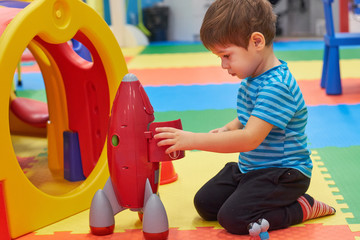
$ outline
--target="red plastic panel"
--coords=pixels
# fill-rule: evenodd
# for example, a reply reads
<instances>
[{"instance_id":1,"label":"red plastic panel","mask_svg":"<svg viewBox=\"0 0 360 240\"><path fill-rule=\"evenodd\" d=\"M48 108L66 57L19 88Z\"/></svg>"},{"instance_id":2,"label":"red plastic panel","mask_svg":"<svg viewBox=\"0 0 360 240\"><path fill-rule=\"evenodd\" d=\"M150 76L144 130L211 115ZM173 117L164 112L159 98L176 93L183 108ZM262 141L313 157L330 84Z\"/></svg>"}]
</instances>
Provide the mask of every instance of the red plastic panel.
<instances>
[{"instance_id":1,"label":"red plastic panel","mask_svg":"<svg viewBox=\"0 0 360 240\"><path fill-rule=\"evenodd\" d=\"M56 62L63 79L63 83L58 84L64 84L66 93L69 122L69 127L71 131L78 133L79 137L80 149L84 175L87 177L91 172L95 166L103 149L106 137L108 118L110 110L110 104L108 84L105 70L102 62L95 48L88 38L79 31L74 38L84 44L91 53L94 62L89 62L83 59L75 53L71 47L67 43L61 44L50 44L43 41L37 37L36 40L47 49Z\"/></svg>"},{"instance_id":2,"label":"red plastic panel","mask_svg":"<svg viewBox=\"0 0 360 240\"><path fill-rule=\"evenodd\" d=\"M0 180L0 239L3 240L9 240L11 239L8 226L7 214L4 190L4 181Z\"/></svg>"},{"instance_id":3,"label":"red plastic panel","mask_svg":"<svg viewBox=\"0 0 360 240\"><path fill-rule=\"evenodd\" d=\"M36 127L46 127L46 124L49 118L47 103L31 99L20 97L18 97L11 101L10 106L11 109L16 116L23 121L27 123Z\"/></svg>"}]
</instances>

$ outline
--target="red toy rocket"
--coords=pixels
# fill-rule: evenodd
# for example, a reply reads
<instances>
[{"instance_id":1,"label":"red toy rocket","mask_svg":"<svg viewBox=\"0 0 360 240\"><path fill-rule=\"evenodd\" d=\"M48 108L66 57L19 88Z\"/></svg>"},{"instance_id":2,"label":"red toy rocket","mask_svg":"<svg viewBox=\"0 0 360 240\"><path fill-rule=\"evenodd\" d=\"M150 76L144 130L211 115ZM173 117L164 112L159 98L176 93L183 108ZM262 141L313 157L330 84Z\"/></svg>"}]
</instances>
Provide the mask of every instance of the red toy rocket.
<instances>
[{"instance_id":1,"label":"red toy rocket","mask_svg":"<svg viewBox=\"0 0 360 240\"><path fill-rule=\"evenodd\" d=\"M117 92L113 105L109 122L107 148L110 177L102 190L98 190L94 196L91 204L90 213L90 224L91 232L96 235L104 235L112 233L114 229L114 215L126 209L143 213L143 232L146 239L167 239L168 235L168 222L165 209L160 199L157 194L160 175L159 162L164 161L170 161L184 157L184 152L180 151L174 154L169 155L165 154L165 147L157 147L158 140L153 139L155 128L159 126L168 126L181 129L182 128L180 119L168 122L154 123L154 110L144 89L140 82L134 74L127 74L123 79Z\"/></svg>"}]
</instances>

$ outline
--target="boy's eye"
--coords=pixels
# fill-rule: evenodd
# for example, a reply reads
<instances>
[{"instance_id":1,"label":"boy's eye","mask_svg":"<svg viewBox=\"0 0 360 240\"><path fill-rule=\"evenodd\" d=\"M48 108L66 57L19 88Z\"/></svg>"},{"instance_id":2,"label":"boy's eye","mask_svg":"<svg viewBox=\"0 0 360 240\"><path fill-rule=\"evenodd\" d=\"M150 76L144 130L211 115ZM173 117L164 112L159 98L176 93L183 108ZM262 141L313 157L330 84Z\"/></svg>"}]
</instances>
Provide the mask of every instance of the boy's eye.
<instances>
[{"instance_id":1,"label":"boy's eye","mask_svg":"<svg viewBox=\"0 0 360 240\"><path fill-rule=\"evenodd\" d=\"M224 58L229 58L229 55L223 55Z\"/></svg>"}]
</instances>

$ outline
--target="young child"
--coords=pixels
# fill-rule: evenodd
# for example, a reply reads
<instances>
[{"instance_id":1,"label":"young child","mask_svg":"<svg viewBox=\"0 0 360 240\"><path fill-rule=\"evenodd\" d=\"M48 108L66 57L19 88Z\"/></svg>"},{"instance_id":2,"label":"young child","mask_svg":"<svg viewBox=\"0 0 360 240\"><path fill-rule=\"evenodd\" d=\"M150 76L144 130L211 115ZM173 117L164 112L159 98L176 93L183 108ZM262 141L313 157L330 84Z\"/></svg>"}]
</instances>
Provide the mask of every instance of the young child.
<instances>
[{"instance_id":1,"label":"young child","mask_svg":"<svg viewBox=\"0 0 360 240\"><path fill-rule=\"evenodd\" d=\"M277 59L273 51L272 45L275 34L276 17L272 10L271 4L266 0L216 0L209 8L204 18L200 33L202 44L221 59L221 65L230 75L241 79L237 100L237 117L224 126L206 133L195 133L169 128L158 128L155 138L160 139L159 146L169 145L166 152L170 153L177 150L199 150L226 153L240 152L238 163L233 162L229 163L197 192L194 201L195 206L200 216L209 221L217 220L228 232L236 234L247 234L249 224L265 218L270 224L270 230L284 228L314 218L334 214L336 210L306 194L310 181L312 166L305 131L308 113L301 91L285 62Z\"/></svg>"}]
</instances>

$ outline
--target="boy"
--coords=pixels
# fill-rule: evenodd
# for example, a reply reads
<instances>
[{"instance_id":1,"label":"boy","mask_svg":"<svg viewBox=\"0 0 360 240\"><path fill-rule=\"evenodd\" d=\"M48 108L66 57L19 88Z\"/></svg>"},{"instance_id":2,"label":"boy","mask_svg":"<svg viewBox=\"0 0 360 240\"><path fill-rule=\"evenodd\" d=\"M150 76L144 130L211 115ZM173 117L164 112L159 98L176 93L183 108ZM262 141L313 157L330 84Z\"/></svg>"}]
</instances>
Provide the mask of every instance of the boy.
<instances>
[{"instance_id":1,"label":"boy","mask_svg":"<svg viewBox=\"0 0 360 240\"><path fill-rule=\"evenodd\" d=\"M169 128L158 128L155 138L161 139L159 146L170 145L165 152L169 153L178 150L199 150L225 153L240 152L238 163L229 163L213 178L206 183L197 193L194 199L195 206L200 216L209 221L217 220L228 232L236 234L247 234L249 225L263 218L270 222L270 230L284 228L317 217L334 214L335 209L314 199L305 193L310 183L312 164L307 147L307 138L305 131L307 120L307 109L301 92L286 63L277 59L273 52L272 43L275 36L275 25L276 19L270 3L266 0L216 0L209 8L204 18L200 33L201 39L205 47L221 58L221 65L228 73L241 79L237 102L237 117L224 126L206 133L195 133Z\"/></svg>"}]
</instances>

